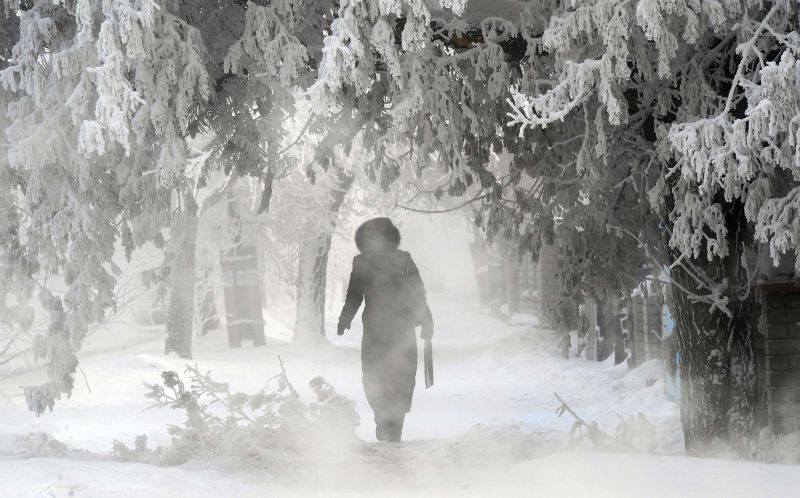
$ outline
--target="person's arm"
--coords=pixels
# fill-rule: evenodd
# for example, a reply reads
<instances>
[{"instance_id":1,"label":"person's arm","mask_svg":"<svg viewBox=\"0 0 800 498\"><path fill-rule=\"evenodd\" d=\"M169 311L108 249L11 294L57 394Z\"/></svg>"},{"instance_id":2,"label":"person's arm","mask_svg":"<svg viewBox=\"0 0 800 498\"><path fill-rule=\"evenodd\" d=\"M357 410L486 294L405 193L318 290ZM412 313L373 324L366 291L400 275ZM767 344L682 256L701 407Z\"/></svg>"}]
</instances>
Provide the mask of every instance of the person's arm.
<instances>
[{"instance_id":1,"label":"person's arm","mask_svg":"<svg viewBox=\"0 0 800 498\"><path fill-rule=\"evenodd\" d=\"M362 302L363 298L363 279L361 275L361 270L358 257L353 259L353 267L350 277L344 305L338 321L337 332L338 335L343 335L345 329L349 329L352 321Z\"/></svg>"},{"instance_id":2,"label":"person's arm","mask_svg":"<svg viewBox=\"0 0 800 498\"><path fill-rule=\"evenodd\" d=\"M426 291L418 269L412 258L409 256L408 271L408 276L412 285L414 286L415 292L420 298L421 304L424 305L424 310L421 325L421 338L426 339L431 339L433 332L433 323L431 311L427 302Z\"/></svg>"}]
</instances>

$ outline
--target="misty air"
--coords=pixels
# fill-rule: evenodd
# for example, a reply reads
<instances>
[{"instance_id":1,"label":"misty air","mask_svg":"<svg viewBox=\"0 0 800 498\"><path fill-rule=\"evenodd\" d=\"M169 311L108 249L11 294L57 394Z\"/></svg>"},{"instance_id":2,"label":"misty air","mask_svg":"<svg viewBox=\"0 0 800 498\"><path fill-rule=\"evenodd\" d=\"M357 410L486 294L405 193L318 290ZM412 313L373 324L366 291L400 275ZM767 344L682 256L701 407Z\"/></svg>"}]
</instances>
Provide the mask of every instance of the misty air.
<instances>
[{"instance_id":1,"label":"misty air","mask_svg":"<svg viewBox=\"0 0 800 498\"><path fill-rule=\"evenodd\" d=\"M0 0L0 498L109 497L755 498L800 496L800 6L797 0L571 0Z\"/></svg>"}]
</instances>

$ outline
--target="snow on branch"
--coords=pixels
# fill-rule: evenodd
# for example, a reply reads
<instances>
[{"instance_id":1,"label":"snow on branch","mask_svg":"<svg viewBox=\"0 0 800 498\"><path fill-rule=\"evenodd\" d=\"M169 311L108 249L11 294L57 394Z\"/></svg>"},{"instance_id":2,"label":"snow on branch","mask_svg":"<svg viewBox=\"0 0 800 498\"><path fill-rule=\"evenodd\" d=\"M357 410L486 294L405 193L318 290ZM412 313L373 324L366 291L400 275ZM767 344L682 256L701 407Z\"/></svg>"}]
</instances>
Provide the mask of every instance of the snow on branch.
<instances>
[{"instance_id":1,"label":"snow on branch","mask_svg":"<svg viewBox=\"0 0 800 498\"><path fill-rule=\"evenodd\" d=\"M354 432L359 420L352 401L341 395L321 377L315 377L308 384L315 396L313 401L304 401L291 385L281 362L281 373L266 381L265 388L253 394L232 391L229 384L215 380L210 373L200 371L197 366L187 366L185 372L186 380L174 371L162 371L160 384L147 384L146 396L151 402L151 408L169 408L186 412L186 421L181 425L170 425L171 445L164 447L148 448L146 435L137 437L133 448L115 440L112 457L122 461L167 465L179 465L189 461L223 455L235 456L254 466L276 465L274 451L277 446L287 451L280 455L282 459L309 451L338 453L359 444Z\"/></svg>"},{"instance_id":2,"label":"snow on branch","mask_svg":"<svg viewBox=\"0 0 800 498\"><path fill-rule=\"evenodd\" d=\"M519 135L523 136L525 129L529 127L539 127L546 128L549 124L562 120L575 109L581 106L597 83L597 73L602 63L597 59L580 63L568 63L563 77L557 86L541 96L535 97L529 97L522 94L515 88L511 89L512 99L506 100L513 110L507 115L512 119L506 124L509 126L520 125Z\"/></svg>"}]
</instances>

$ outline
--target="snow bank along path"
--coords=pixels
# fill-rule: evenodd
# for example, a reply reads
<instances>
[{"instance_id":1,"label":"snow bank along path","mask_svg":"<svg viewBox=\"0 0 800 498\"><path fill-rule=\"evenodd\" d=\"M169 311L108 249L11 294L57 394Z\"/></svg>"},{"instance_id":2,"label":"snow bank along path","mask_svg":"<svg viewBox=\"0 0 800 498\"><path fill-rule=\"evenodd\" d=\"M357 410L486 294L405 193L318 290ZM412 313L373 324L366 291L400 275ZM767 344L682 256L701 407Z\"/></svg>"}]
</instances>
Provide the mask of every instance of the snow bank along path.
<instances>
[{"instance_id":1,"label":"snow bank along path","mask_svg":"<svg viewBox=\"0 0 800 498\"><path fill-rule=\"evenodd\" d=\"M663 396L663 386L656 361L629 372L626 367L560 358L553 333L526 326L508 326L470 306L434 297L436 372L436 387L426 391L420 377L412 411L408 417L402 446L370 444L361 454L343 453L341 459L298 469L247 470L227 462L202 462L171 468L96 460L41 458L23 459L10 448L0 459L0 496L375 496L378 489L381 496L791 496L800 486L800 470L794 467L681 457L681 438L677 407ZM41 371L23 373L0 381L0 389L11 397L0 403L0 441L31 432L46 432L67 445L107 455L115 438L131 444L137 434L146 434L152 445L167 443L166 424L182 422L184 414L166 409L146 410L142 382L158 382L161 370L182 370L183 362L175 357L162 357L162 333L119 323L93 334L81 360L91 392L81 381L71 399L62 400L54 412L35 419L25 411L18 387L41 379ZM302 389L313 376L322 375L340 392L357 401L362 423L357 435L365 441L374 442L371 415L361 390L359 356L360 326L357 321L345 337L330 337L333 346L302 347L274 340L265 348L228 350L222 330L200 342L195 360L201 370L210 370L217 380L230 382L234 390L255 391L280 370L276 354L282 357L293 385ZM595 420L609 432L621 417L642 412L657 427L658 455L602 453L587 447L567 452L564 443L573 420L556 416L556 391L586 420ZM277 336L287 333L272 324Z\"/></svg>"}]
</instances>

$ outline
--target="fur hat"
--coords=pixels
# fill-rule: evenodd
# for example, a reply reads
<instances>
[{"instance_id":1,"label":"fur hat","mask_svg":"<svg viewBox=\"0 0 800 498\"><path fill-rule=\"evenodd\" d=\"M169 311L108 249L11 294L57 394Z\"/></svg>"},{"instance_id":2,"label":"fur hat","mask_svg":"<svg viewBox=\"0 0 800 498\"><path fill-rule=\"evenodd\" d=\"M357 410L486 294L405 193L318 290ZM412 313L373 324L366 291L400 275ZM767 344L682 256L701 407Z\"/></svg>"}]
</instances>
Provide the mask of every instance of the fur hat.
<instances>
[{"instance_id":1,"label":"fur hat","mask_svg":"<svg viewBox=\"0 0 800 498\"><path fill-rule=\"evenodd\" d=\"M369 220L365 222L356 230L355 237L355 242L357 247L362 253L370 251L396 249L399 247L401 238L399 230L388 217L382 217Z\"/></svg>"}]
</instances>

